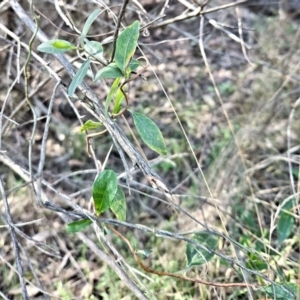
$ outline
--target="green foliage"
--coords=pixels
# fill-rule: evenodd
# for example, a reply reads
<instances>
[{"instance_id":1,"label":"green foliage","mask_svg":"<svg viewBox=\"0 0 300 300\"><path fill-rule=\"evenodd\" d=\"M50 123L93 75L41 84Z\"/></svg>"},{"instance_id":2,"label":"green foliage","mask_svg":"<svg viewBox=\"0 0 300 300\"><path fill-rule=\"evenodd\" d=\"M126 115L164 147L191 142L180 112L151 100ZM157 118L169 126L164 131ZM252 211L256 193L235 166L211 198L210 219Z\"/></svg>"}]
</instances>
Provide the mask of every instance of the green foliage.
<instances>
[{"instance_id":1,"label":"green foliage","mask_svg":"<svg viewBox=\"0 0 300 300\"><path fill-rule=\"evenodd\" d=\"M250 269L262 271L262 270L266 270L268 269L268 265L265 260L264 260L256 253L251 252L251 253L248 254L248 258L249 258L246 263L246 266Z\"/></svg>"},{"instance_id":2,"label":"green foliage","mask_svg":"<svg viewBox=\"0 0 300 300\"><path fill-rule=\"evenodd\" d=\"M123 221L127 220L126 219L126 202L125 195L123 190L119 185L117 188L117 192L113 201L111 204L110 208L116 216L118 220Z\"/></svg>"},{"instance_id":3,"label":"green foliage","mask_svg":"<svg viewBox=\"0 0 300 300\"><path fill-rule=\"evenodd\" d=\"M214 254L207 251L200 247L198 247L190 243L187 243L186 248L186 255L187 267L189 268L193 266L199 266L205 263L206 263L213 258ZM192 239L211 250L216 250L218 242L218 238L210 233L204 232L195 233Z\"/></svg>"},{"instance_id":4,"label":"green foliage","mask_svg":"<svg viewBox=\"0 0 300 300\"><path fill-rule=\"evenodd\" d=\"M102 44L96 41L89 41L87 40L85 45L84 46L84 50L90 55L94 58L101 62L104 61L103 53L103 49Z\"/></svg>"},{"instance_id":5,"label":"green foliage","mask_svg":"<svg viewBox=\"0 0 300 300\"><path fill-rule=\"evenodd\" d=\"M67 232L73 233L81 231L88 227L92 222L90 219L80 219L82 220L75 221L67 224Z\"/></svg>"},{"instance_id":6,"label":"green foliage","mask_svg":"<svg viewBox=\"0 0 300 300\"><path fill-rule=\"evenodd\" d=\"M132 114L135 126L142 139L145 143L150 148L158 153L162 155L166 155L167 153L167 149L162 135L161 132L157 126L151 119L144 115L140 113L132 112Z\"/></svg>"},{"instance_id":7,"label":"green foliage","mask_svg":"<svg viewBox=\"0 0 300 300\"><path fill-rule=\"evenodd\" d=\"M116 43L115 60L118 67L122 72L125 76L126 70L133 55L136 49L137 45L137 41L139 37L140 24L139 21L135 21L132 25L126 28L119 36Z\"/></svg>"},{"instance_id":8,"label":"green foliage","mask_svg":"<svg viewBox=\"0 0 300 300\"><path fill-rule=\"evenodd\" d=\"M96 75L94 80L96 81L102 78L102 79L109 78L113 79L122 77L123 75L121 71L118 67L116 63L112 63L99 70Z\"/></svg>"},{"instance_id":9,"label":"green foliage","mask_svg":"<svg viewBox=\"0 0 300 300\"><path fill-rule=\"evenodd\" d=\"M80 36L80 43L83 47L84 38L85 39L88 32L92 24L96 19L101 11L101 9L96 9L91 13L85 23Z\"/></svg>"},{"instance_id":10,"label":"green foliage","mask_svg":"<svg viewBox=\"0 0 300 300\"><path fill-rule=\"evenodd\" d=\"M132 72L136 70L140 65L140 62L136 59L132 58L129 64L129 67Z\"/></svg>"},{"instance_id":11,"label":"green foliage","mask_svg":"<svg viewBox=\"0 0 300 300\"><path fill-rule=\"evenodd\" d=\"M294 198L290 198L281 208L281 210L279 214L279 218L277 226L277 233L278 243L281 244L291 235L294 223L294 217L290 214L284 211L292 212L293 205L294 201Z\"/></svg>"},{"instance_id":12,"label":"green foliage","mask_svg":"<svg viewBox=\"0 0 300 300\"><path fill-rule=\"evenodd\" d=\"M103 124L99 122L95 122L91 120L87 120L82 126L80 129L80 133L82 133L87 130L92 129L96 129L102 125L103 125Z\"/></svg>"},{"instance_id":13,"label":"green foliage","mask_svg":"<svg viewBox=\"0 0 300 300\"><path fill-rule=\"evenodd\" d=\"M290 300L294 299L298 299L300 295L299 290L299 286L293 283L289 283L285 284L281 284L283 285L276 284L272 284L266 287L260 288L260 290L266 293L272 299L281 300L285 300L289 299ZM294 296L297 295L297 298Z\"/></svg>"},{"instance_id":14,"label":"green foliage","mask_svg":"<svg viewBox=\"0 0 300 300\"><path fill-rule=\"evenodd\" d=\"M118 184L117 180L117 176L115 172L111 170L105 170L99 174L94 183L92 188L92 192L94 201L95 210L97 215L99 215L105 211L110 208L119 220L124 221L126 220L126 202L125 195L122 189Z\"/></svg>"},{"instance_id":15,"label":"green foliage","mask_svg":"<svg viewBox=\"0 0 300 300\"><path fill-rule=\"evenodd\" d=\"M71 98L74 94L76 89L82 82L87 73L90 66L90 61L88 58L82 65L77 72L72 80L68 90L68 94Z\"/></svg>"},{"instance_id":16,"label":"green foliage","mask_svg":"<svg viewBox=\"0 0 300 300\"><path fill-rule=\"evenodd\" d=\"M120 78L117 78L112 85L106 99L105 104L105 112L107 113L109 106L119 86L120 80Z\"/></svg>"},{"instance_id":17,"label":"green foliage","mask_svg":"<svg viewBox=\"0 0 300 300\"><path fill-rule=\"evenodd\" d=\"M119 88L116 93L115 99L115 103L113 111L114 114L120 113L119 112L121 109L121 105L125 97L123 93L120 88Z\"/></svg>"},{"instance_id":18,"label":"green foliage","mask_svg":"<svg viewBox=\"0 0 300 300\"><path fill-rule=\"evenodd\" d=\"M94 182L92 189L92 192L96 214L99 215L108 209L111 205L117 193L118 186L116 173L112 170L105 170L99 174Z\"/></svg>"},{"instance_id":19,"label":"green foliage","mask_svg":"<svg viewBox=\"0 0 300 300\"><path fill-rule=\"evenodd\" d=\"M52 54L57 54L65 52L70 50L74 50L78 48L77 47L71 43L67 41L58 39L54 39L56 40L51 40L43 43L38 46L37 49L38 50L41 52Z\"/></svg>"}]
</instances>

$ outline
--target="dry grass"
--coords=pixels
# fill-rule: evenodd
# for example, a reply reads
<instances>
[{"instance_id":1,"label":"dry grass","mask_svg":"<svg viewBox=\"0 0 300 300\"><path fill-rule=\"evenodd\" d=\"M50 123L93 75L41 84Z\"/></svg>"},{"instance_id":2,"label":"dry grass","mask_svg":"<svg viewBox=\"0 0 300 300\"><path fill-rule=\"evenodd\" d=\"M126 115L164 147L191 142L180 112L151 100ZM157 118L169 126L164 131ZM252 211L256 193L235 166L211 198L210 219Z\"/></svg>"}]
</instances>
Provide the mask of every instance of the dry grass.
<instances>
[{"instance_id":1,"label":"dry grass","mask_svg":"<svg viewBox=\"0 0 300 300\"><path fill-rule=\"evenodd\" d=\"M224 32L205 21L203 41L208 61L203 60L199 46L199 19L191 19L165 27L150 30L150 36L140 36L140 48L151 64L145 73L148 82L138 80L131 84L129 92L132 108L151 117L161 129L169 149L169 156L160 160L154 167L174 194L174 200L184 211L177 212L161 201L167 197L150 188L146 179L136 172L131 183L132 193L125 192L128 205L127 222L178 233L195 232L206 228L215 230L237 242L236 246L228 240L220 237L216 251L233 259L233 264L217 255L208 263L187 271L187 276L221 283L242 282L268 284L259 274L277 283L298 283L299 263L298 209L299 161L299 111L298 107L300 72L300 36L299 21L287 17L257 15L244 7L238 11L234 8L218 11L206 17L231 26L222 28L239 37L237 15L242 14L243 40L251 47L247 50L248 62L240 43L233 40ZM73 221L62 214L37 206L32 188L12 167L0 159L0 172L14 224L30 222L19 227L24 236L17 235L30 299L44 299L43 290L50 294L50 298L73 299L135 299L132 293L118 276L75 234L67 234L64 222ZM84 135L79 134L80 123L60 89L55 98L49 132L43 177L49 186L43 186L43 194L57 205L66 209L73 209L75 205L91 212L91 187L96 174L95 162L86 154ZM24 96L24 76L20 75L20 82L13 83L26 60L27 51L21 48L19 60L17 42L0 29L0 61L1 65L0 102L3 108L0 149L18 166L29 171L28 140L32 132L32 114ZM84 230L85 235L106 253L115 258L105 242L106 238L125 260L121 265L150 299L266 299L266 294L255 289L239 288L218 288L147 274L136 264L126 244L110 232L101 238L94 227ZM136 250L152 250L150 257L142 260L153 269L183 274L186 268L185 255L186 243L123 227L115 227L128 237ZM33 173L36 174L45 126L45 118L55 83L38 61L33 58L30 62L30 79L29 88L38 118L32 156ZM21 299L21 289L16 269L16 259L8 228L0 225L0 292L10 299ZM50 38L59 37L74 42L76 38L57 14L53 2L36 2L36 8L51 20L59 29L42 16L39 25ZM0 8L0 22L28 45L31 33L7 5ZM295 197L294 208L290 211L294 223L290 234L281 244L277 240L281 206L288 197ZM96 4L80 1L66 6L77 28L82 28L85 20L95 8ZM104 34L115 29L110 15L104 12L91 29L92 34ZM107 135L93 141L95 155L102 164L112 143ZM108 158L108 167L119 173L125 172L117 151L113 149ZM52 56L42 56L59 75L67 85L71 81ZM162 7L163 1L141 1L148 14L156 15ZM183 11L183 4L173 1L165 12L171 18ZM131 8L136 8L134 2L130 2L124 23L129 24L138 17ZM133 127L133 122L129 114L118 123L132 139L128 126ZM103 101L109 87L93 83L93 88ZM7 223L3 200L0 204L1 225ZM220 98L217 94L204 63L209 64ZM157 156L140 143L149 161ZM74 104L81 115L88 115L78 101ZM256 273L243 272L237 261ZM224 1L212 1L210 7L216 6ZM116 14L118 9L112 1L110 5ZM21 1L22 5L28 9L28 2ZM35 40L33 50L40 43ZM105 217L114 218L108 212Z\"/></svg>"}]
</instances>

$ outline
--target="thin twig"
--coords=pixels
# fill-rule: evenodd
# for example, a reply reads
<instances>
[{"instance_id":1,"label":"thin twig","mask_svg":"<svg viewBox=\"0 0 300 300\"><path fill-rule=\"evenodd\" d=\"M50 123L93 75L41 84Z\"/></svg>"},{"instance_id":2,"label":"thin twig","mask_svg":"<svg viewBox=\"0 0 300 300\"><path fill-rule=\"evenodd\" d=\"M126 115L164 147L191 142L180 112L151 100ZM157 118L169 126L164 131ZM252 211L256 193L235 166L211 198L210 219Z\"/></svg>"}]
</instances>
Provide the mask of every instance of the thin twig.
<instances>
[{"instance_id":1,"label":"thin twig","mask_svg":"<svg viewBox=\"0 0 300 300\"><path fill-rule=\"evenodd\" d=\"M38 16L34 15L33 4L33 0L31 0L30 3L30 10L33 15L35 23L35 29L34 29L32 37L30 39L28 46L28 53L26 61L24 67L25 89L24 94L25 92L25 97L30 108L32 113L33 119L33 123L31 135L29 139L28 154L29 171L30 175L31 181L33 181L32 158L32 154L35 134L36 134L37 124L37 116L34 105L29 97L29 82L30 72L28 67L32 56L31 51L32 53L32 46L38 31L39 27L38 20ZM36 192L34 185L32 183L32 187L35 194Z\"/></svg>"},{"instance_id":2,"label":"thin twig","mask_svg":"<svg viewBox=\"0 0 300 300\"><path fill-rule=\"evenodd\" d=\"M195 17L202 15L204 15L224 9L236 6L247 2L250 0L241 0L241 1L229 3L230 4L225 4L220 6L205 10L202 10L202 7L198 7L193 11L192 12L187 14L183 14L167 20L161 22L150 27L151 29L160 27L172 24L177 22L182 21Z\"/></svg>"},{"instance_id":3,"label":"thin twig","mask_svg":"<svg viewBox=\"0 0 300 300\"><path fill-rule=\"evenodd\" d=\"M42 140L40 155L40 159L38 167L37 176L38 174L36 197L38 205L39 204L41 204L41 199L42 179L42 175L45 161L46 153L46 145L48 137L49 127L51 119L52 108L54 103L55 95L57 90L60 85L60 81L58 81L55 86L51 96L48 109L46 122Z\"/></svg>"},{"instance_id":4,"label":"thin twig","mask_svg":"<svg viewBox=\"0 0 300 300\"><path fill-rule=\"evenodd\" d=\"M46 295L48 295L53 298L51 299L57 298L57 294L56 296L47 292L48 291L43 290L37 286L27 279L25 277L25 281L34 288L38 290L40 292ZM0 258L11 270L17 274L18 274L18 270L14 268L14 266L4 259L4 258L1 254L0 252ZM23 299L25 299L24 297Z\"/></svg>"},{"instance_id":5,"label":"thin twig","mask_svg":"<svg viewBox=\"0 0 300 300\"><path fill-rule=\"evenodd\" d=\"M139 299L146 300L150 299L144 295L144 294L138 287L128 276L118 265L114 259L113 259L108 255L101 251L97 245L84 234L80 232L80 233L77 234L78 236L83 242L86 245L103 261L107 263L116 273L119 277L136 296Z\"/></svg>"},{"instance_id":6,"label":"thin twig","mask_svg":"<svg viewBox=\"0 0 300 300\"><path fill-rule=\"evenodd\" d=\"M3 294L0 290L0 296L5 300L11 300L5 296L4 293Z\"/></svg>"},{"instance_id":7,"label":"thin twig","mask_svg":"<svg viewBox=\"0 0 300 300\"><path fill-rule=\"evenodd\" d=\"M27 300L28 299L29 299L28 295L24 278L23 269L19 251L19 248L17 239L10 210L6 196L6 195L2 179L0 176L0 190L1 192L4 205L6 214L7 222L9 226L9 229L13 245L16 260L17 270L18 268L19 281L21 286L23 299Z\"/></svg>"}]
</instances>

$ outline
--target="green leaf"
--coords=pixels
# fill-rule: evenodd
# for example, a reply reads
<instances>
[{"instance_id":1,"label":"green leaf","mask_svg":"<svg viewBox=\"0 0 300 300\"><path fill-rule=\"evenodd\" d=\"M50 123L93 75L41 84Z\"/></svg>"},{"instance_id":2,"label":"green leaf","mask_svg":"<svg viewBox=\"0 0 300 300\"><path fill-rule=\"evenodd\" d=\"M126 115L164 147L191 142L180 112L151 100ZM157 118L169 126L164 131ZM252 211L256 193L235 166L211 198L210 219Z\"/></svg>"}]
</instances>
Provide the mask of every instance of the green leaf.
<instances>
[{"instance_id":1,"label":"green leaf","mask_svg":"<svg viewBox=\"0 0 300 300\"><path fill-rule=\"evenodd\" d=\"M251 269L254 270L263 271L261 270L266 270L268 269L268 265L265 260L264 260L256 253L251 252L248 254L249 260L246 261L246 266Z\"/></svg>"},{"instance_id":2,"label":"green leaf","mask_svg":"<svg viewBox=\"0 0 300 300\"><path fill-rule=\"evenodd\" d=\"M108 209L111 205L116 195L118 186L116 173L112 170L104 170L104 171L100 173L94 182L92 189L92 193L96 212L97 215L99 215Z\"/></svg>"},{"instance_id":3,"label":"green leaf","mask_svg":"<svg viewBox=\"0 0 300 300\"><path fill-rule=\"evenodd\" d=\"M280 213L279 214L279 218L276 230L277 230L277 233L278 243L281 244L285 241L284 240L288 238L292 232L293 227L294 223L294 217L291 215L283 211L284 210L292 212L294 197L287 202L285 204L281 209Z\"/></svg>"},{"instance_id":4,"label":"green leaf","mask_svg":"<svg viewBox=\"0 0 300 300\"><path fill-rule=\"evenodd\" d=\"M104 61L103 53L103 49L102 44L96 41L86 41L86 43L84 46L85 51L93 57L102 62L103 61Z\"/></svg>"},{"instance_id":5,"label":"green leaf","mask_svg":"<svg viewBox=\"0 0 300 300\"><path fill-rule=\"evenodd\" d=\"M123 101L125 98L125 97L123 93L120 88L119 88L116 93L115 99L115 103L113 111L114 114L120 113L119 112L121 109L121 105Z\"/></svg>"},{"instance_id":6,"label":"green leaf","mask_svg":"<svg viewBox=\"0 0 300 300\"><path fill-rule=\"evenodd\" d=\"M77 47L71 43L67 41L63 40L56 39L54 40L50 40L41 44L37 47L37 51L38 50L41 52L47 53L54 54L62 53L70 50L74 50L78 48Z\"/></svg>"},{"instance_id":7,"label":"green leaf","mask_svg":"<svg viewBox=\"0 0 300 300\"><path fill-rule=\"evenodd\" d=\"M117 192L113 201L110 207L110 208L116 216L118 220L123 221L127 220L126 219L126 202L125 195L121 187L119 185L117 188Z\"/></svg>"},{"instance_id":8,"label":"green leaf","mask_svg":"<svg viewBox=\"0 0 300 300\"><path fill-rule=\"evenodd\" d=\"M87 120L82 126L80 129L80 133L82 133L87 130L92 129L96 129L103 124L99 122L95 122L91 120Z\"/></svg>"},{"instance_id":9,"label":"green leaf","mask_svg":"<svg viewBox=\"0 0 300 300\"><path fill-rule=\"evenodd\" d=\"M73 79L68 89L68 94L71 98L74 94L76 89L82 82L88 71L90 65L90 61L88 58L81 66L78 70Z\"/></svg>"},{"instance_id":10,"label":"green leaf","mask_svg":"<svg viewBox=\"0 0 300 300\"><path fill-rule=\"evenodd\" d=\"M117 78L112 85L106 99L105 104L105 113L107 113L109 106L119 86L120 80L120 78Z\"/></svg>"},{"instance_id":11,"label":"green leaf","mask_svg":"<svg viewBox=\"0 0 300 300\"><path fill-rule=\"evenodd\" d=\"M82 220L75 221L67 224L67 232L73 233L78 232L83 230L91 224L93 222L89 219L80 219Z\"/></svg>"},{"instance_id":12,"label":"green leaf","mask_svg":"<svg viewBox=\"0 0 300 300\"><path fill-rule=\"evenodd\" d=\"M129 64L129 67L132 72L136 70L140 65L140 62L136 59L132 58Z\"/></svg>"},{"instance_id":13,"label":"green leaf","mask_svg":"<svg viewBox=\"0 0 300 300\"><path fill-rule=\"evenodd\" d=\"M259 289L263 292L264 292L273 299L280 300L285 300L290 299L288 300L296 299L295 295L297 295L297 300L300 295L299 290L300 286L297 285L293 283L289 283L285 284L281 284L283 285L276 284L272 284L266 287L263 287Z\"/></svg>"},{"instance_id":14,"label":"green leaf","mask_svg":"<svg viewBox=\"0 0 300 300\"><path fill-rule=\"evenodd\" d=\"M194 244L188 243L187 242L186 249L186 253L187 267L198 266L203 264L209 261L214 255L214 254L207 251L200 247L195 246ZM210 233L205 232L201 232L195 234L192 239L202 245L205 246L210 249L215 250L217 247L218 242L218 238Z\"/></svg>"},{"instance_id":15,"label":"green leaf","mask_svg":"<svg viewBox=\"0 0 300 300\"><path fill-rule=\"evenodd\" d=\"M126 28L119 36L116 43L115 60L117 65L124 75L126 70L128 66L131 58L135 52L137 46L137 42L139 37L139 33L140 25L139 21L135 21L132 25Z\"/></svg>"},{"instance_id":16,"label":"green leaf","mask_svg":"<svg viewBox=\"0 0 300 300\"><path fill-rule=\"evenodd\" d=\"M96 19L101 11L101 9L96 9L91 13L86 21L82 30L82 32L80 38L80 43L83 47L84 38L85 39L88 32L92 24Z\"/></svg>"},{"instance_id":17,"label":"green leaf","mask_svg":"<svg viewBox=\"0 0 300 300\"><path fill-rule=\"evenodd\" d=\"M95 81L101 78L108 78L113 79L123 77L123 75L119 68L117 67L116 63L112 63L104 67L98 71L95 77L94 81Z\"/></svg>"},{"instance_id":18,"label":"green leaf","mask_svg":"<svg viewBox=\"0 0 300 300\"><path fill-rule=\"evenodd\" d=\"M139 113L133 112L132 111L133 120L138 132L140 135L143 141L153 150L160 154L165 155L167 154L167 149L161 132L157 126L151 119L144 115Z\"/></svg>"}]
</instances>

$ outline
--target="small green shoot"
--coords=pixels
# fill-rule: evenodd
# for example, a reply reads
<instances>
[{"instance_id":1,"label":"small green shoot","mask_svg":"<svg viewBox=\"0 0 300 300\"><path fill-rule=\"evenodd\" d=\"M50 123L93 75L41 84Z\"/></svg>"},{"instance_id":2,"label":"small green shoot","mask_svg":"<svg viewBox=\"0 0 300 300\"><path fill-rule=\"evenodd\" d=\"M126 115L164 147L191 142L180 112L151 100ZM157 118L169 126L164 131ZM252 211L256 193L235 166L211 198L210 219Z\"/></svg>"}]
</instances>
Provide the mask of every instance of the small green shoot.
<instances>
[{"instance_id":1,"label":"small green shoot","mask_svg":"<svg viewBox=\"0 0 300 300\"><path fill-rule=\"evenodd\" d=\"M115 103L113 111L114 114L120 113L119 112L121 109L121 105L123 101L125 98L124 94L123 93L120 88L119 88L116 93L115 98Z\"/></svg>"},{"instance_id":2,"label":"small green shoot","mask_svg":"<svg viewBox=\"0 0 300 300\"><path fill-rule=\"evenodd\" d=\"M118 88L119 88L120 78L117 78L112 85L106 99L105 104L105 113L107 113L108 109L113 98Z\"/></svg>"},{"instance_id":3,"label":"small green shoot","mask_svg":"<svg viewBox=\"0 0 300 300\"><path fill-rule=\"evenodd\" d=\"M92 129L96 129L102 125L103 124L99 122L95 122L91 120L87 120L82 126L80 129L80 133L82 133L87 130Z\"/></svg>"}]
</instances>

